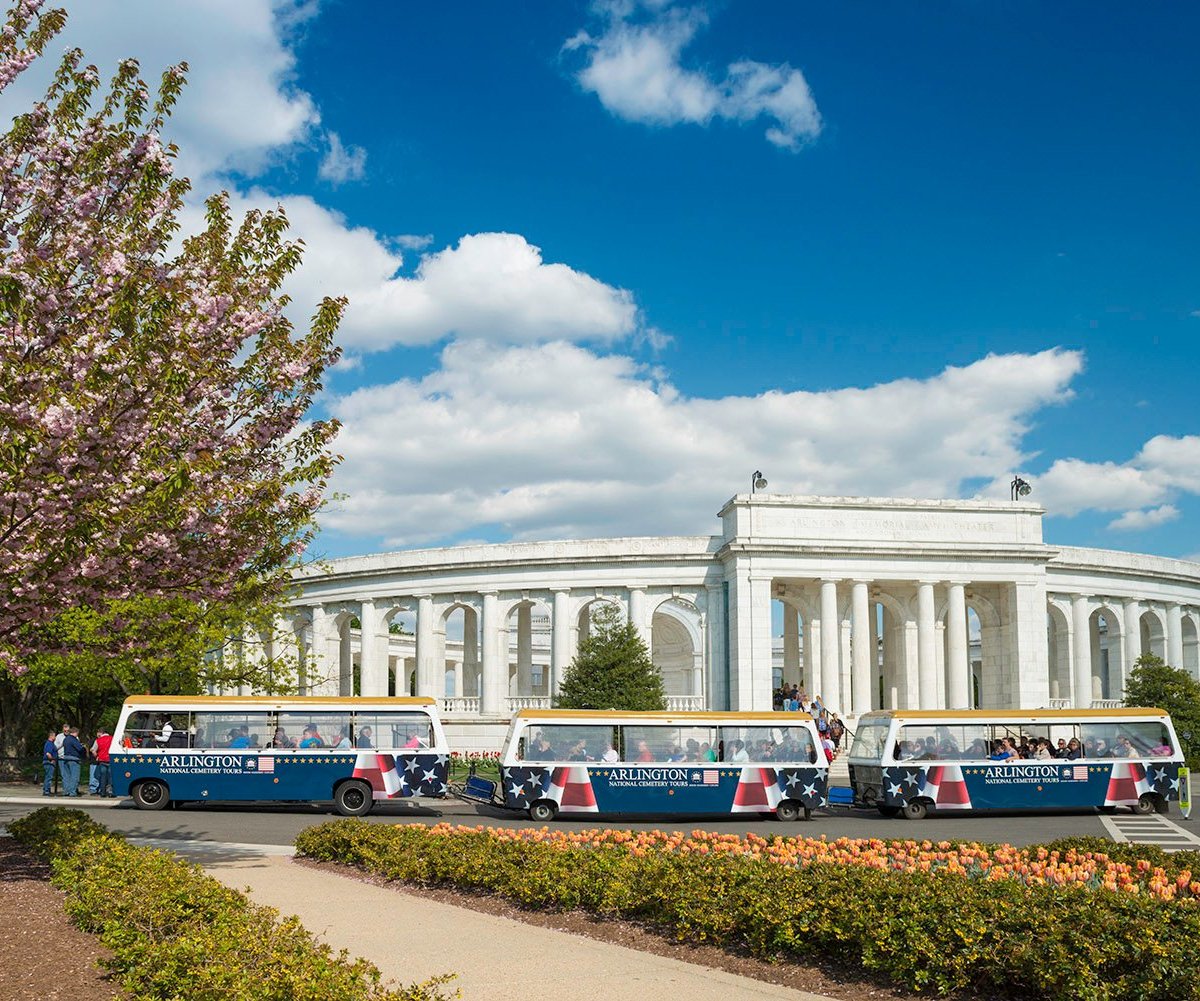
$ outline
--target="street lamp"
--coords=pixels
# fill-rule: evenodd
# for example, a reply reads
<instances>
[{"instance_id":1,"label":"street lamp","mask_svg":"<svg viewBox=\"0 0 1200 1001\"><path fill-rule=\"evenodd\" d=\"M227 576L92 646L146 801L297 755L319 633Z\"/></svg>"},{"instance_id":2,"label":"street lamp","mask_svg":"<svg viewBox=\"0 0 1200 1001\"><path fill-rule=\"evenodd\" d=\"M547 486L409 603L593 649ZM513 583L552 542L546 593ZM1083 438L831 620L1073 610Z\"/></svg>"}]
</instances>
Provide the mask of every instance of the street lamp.
<instances>
[{"instance_id":1,"label":"street lamp","mask_svg":"<svg viewBox=\"0 0 1200 1001\"><path fill-rule=\"evenodd\" d=\"M1010 485L1010 499L1014 501L1029 495L1031 491L1031 487L1029 483L1018 476L1015 476Z\"/></svg>"},{"instance_id":2,"label":"street lamp","mask_svg":"<svg viewBox=\"0 0 1200 1001\"><path fill-rule=\"evenodd\" d=\"M752 494L758 490L766 488L768 484L761 471L755 471L752 476Z\"/></svg>"}]
</instances>

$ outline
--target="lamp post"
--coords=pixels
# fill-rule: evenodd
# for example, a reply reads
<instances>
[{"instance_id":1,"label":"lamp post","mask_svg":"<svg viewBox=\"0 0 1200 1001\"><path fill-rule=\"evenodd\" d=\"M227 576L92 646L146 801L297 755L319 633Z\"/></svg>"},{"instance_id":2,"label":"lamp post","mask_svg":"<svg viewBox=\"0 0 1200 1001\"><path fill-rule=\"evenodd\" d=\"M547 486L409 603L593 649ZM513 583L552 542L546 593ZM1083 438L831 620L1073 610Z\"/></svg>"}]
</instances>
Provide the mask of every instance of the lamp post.
<instances>
[{"instance_id":1,"label":"lamp post","mask_svg":"<svg viewBox=\"0 0 1200 1001\"><path fill-rule=\"evenodd\" d=\"M1015 476L1010 485L1010 500L1016 501L1029 495L1031 488L1030 484L1019 476Z\"/></svg>"},{"instance_id":2,"label":"lamp post","mask_svg":"<svg viewBox=\"0 0 1200 1001\"><path fill-rule=\"evenodd\" d=\"M752 476L752 494L761 489L765 489L768 484L761 471L755 471Z\"/></svg>"}]
</instances>

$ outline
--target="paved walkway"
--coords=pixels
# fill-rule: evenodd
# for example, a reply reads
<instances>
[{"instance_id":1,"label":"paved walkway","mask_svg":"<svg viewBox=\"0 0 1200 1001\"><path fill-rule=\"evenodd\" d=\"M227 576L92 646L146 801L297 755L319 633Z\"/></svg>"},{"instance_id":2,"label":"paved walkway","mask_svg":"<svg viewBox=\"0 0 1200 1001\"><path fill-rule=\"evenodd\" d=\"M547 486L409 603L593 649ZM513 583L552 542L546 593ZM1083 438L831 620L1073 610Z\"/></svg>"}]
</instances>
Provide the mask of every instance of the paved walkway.
<instances>
[{"instance_id":1,"label":"paved walkway","mask_svg":"<svg viewBox=\"0 0 1200 1001\"><path fill-rule=\"evenodd\" d=\"M819 996L602 942L438 902L308 867L278 856L236 861L206 860L206 871L234 888L247 889L253 900L298 916L304 925L331 945L371 960L386 976L405 984L445 972L455 972L464 1001L523 1001L547 993L565 1001L643 1001L651 996L659 1001L732 1001L782 998L788 1001L828 1001Z\"/></svg>"},{"instance_id":2,"label":"paved walkway","mask_svg":"<svg viewBox=\"0 0 1200 1001\"><path fill-rule=\"evenodd\" d=\"M1200 847L1200 836L1186 830L1178 824L1162 815L1152 814L1141 816L1124 814L1110 816L1102 815L1100 819L1115 842L1123 842L1155 845L1169 852L1186 849L1195 850Z\"/></svg>"}]
</instances>

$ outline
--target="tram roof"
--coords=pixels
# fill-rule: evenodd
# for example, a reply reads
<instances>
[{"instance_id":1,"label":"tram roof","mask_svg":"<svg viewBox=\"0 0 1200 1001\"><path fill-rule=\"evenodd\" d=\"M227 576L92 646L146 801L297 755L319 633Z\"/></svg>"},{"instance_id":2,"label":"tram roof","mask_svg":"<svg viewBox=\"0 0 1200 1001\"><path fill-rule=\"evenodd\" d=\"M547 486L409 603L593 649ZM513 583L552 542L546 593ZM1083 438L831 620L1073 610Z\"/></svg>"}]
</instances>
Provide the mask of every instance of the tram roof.
<instances>
[{"instance_id":1,"label":"tram roof","mask_svg":"<svg viewBox=\"0 0 1200 1001\"><path fill-rule=\"evenodd\" d=\"M326 707L330 708L432 706L436 703L432 697L393 697L389 696L371 697L293 696L215 696L161 695L133 695L126 698L124 704L136 706L168 706L179 705L215 707L269 707L298 704L306 708Z\"/></svg>"},{"instance_id":2,"label":"tram roof","mask_svg":"<svg viewBox=\"0 0 1200 1001\"><path fill-rule=\"evenodd\" d=\"M723 722L750 721L770 723L776 726L789 726L794 722L803 723L812 721L813 717L806 712L746 711L715 711L711 712L691 710L671 711L637 711L557 709L523 709L515 713L515 718L527 720L618 720L625 719L699 723L708 721Z\"/></svg>"},{"instance_id":3,"label":"tram roof","mask_svg":"<svg viewBox=\"0 0 1200 1001\"><path fill-rule=\"evenodd\" d=\"M1146 717L1168 717L1169 713L1159 708L1149 707L1120 707L1111 709L1089 709L967 710L878 710L862 714L859 718L859 722L873 719L992 721L1044 719L1059 720Z\"/></svg>"}]
</instances>

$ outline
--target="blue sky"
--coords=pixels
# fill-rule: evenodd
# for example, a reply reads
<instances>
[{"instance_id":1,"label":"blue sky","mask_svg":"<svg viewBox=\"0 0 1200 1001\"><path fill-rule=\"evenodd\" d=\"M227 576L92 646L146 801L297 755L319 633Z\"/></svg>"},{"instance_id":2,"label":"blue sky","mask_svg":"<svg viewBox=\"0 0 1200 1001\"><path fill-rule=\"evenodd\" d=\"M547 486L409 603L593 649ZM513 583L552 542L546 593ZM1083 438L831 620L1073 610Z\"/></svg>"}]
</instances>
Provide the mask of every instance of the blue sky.
<instances>
[{"instance_id":1,"label":"blue sky","mask_svg":"<svg viewBox=\"0 0 1200 1001\"><path fill-rule=\"evenodd\" d=\"M804 493L1003 497L1019 471L1048 510L1047 541L1200 558L1200 431L1195 400L1200 320L1200 62L1194 57L1200 8L1183 4L949 2L933 4L673 3L412 4L230 0L205 4L95 0L73 4L68 39L105 67L132 53L153 73L169 60L188 59L193 81L173 125L198 191L231 188L238 206L283 203L311 251L292 288L302 317L319 295L346 292L352 301L341 336L347 359L330 377L322 408L345 422L335 488L347 496L325 513L318 551L331 556L459 541L714 532L717 509L761 467L775 490Z\"/></svg>"}]
</instances>

